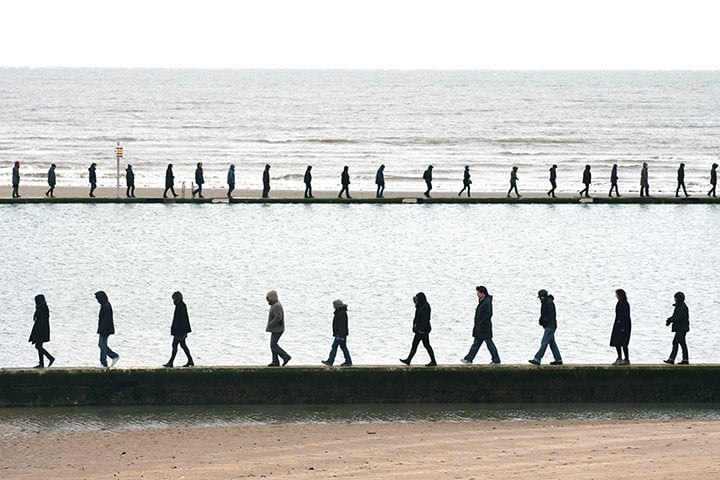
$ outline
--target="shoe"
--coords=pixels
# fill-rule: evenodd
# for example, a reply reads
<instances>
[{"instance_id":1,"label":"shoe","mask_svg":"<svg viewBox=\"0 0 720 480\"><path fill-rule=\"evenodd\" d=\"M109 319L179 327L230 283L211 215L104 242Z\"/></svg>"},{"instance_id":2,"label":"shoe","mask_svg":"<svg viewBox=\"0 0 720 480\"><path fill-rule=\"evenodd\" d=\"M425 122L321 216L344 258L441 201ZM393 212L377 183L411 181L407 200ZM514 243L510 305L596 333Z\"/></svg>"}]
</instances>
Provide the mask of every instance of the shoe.
<instances>
[{"instance_id":1,"label":"shoe","mask_svg":"<svg viewBox=\"0 0 720 480\"><path fill-rule=\"evenodd\" d=\"M53 357L51 358L50 359L47 367L50 368L53 364L55 360L55 358Z\"/></svg>"},{"instance_id":2,"label":"shoe","mask_svg":"<svg viewBox=\"0 0 720 480\"><path fill-rule=\"evenodd\" d=\"M617 358L612 364L613 366L617 366L622 364L622 360L621 358Z\"/></svg>"},{"instance_id":3,"label":"shoe","mask_svg":"<svg viewBox=\"0 0 720 480\"><path fill-rule=\"evenodd\" d=\"M107 369L109 368L108 365L105 365L101 364L99 368L103 369Z\"/></svg>"},{"instance_id":4,"label":"shoe","mask_svg":"<svg viewBox=\"0 0 720 480\"><path fill-rule=\"evenodd\" d=\"M404 364L409 366L410 364L410 359L399 359L401 360L398 360Z\"/></svg>"},{"instance_id":5,"label":"shoe","mask_svg":"<svg viewBox=\"0 0 720 480\"><path fill-rule=\"evenodd\" d=\"M630 365L630 361L627 359L623 360L622 360L619 365L624 366Z\"/></svg>"},{"instance_id":6,"label":"shoe","mask_svg":"<svg viewBox=\"0 0 720 480\"><path fill-rule=\"evenodd\" d=\"M495 362L497 361L492 361L491 360L490 365L498 365L502 363L499 361Z\"/></svg>"},{"instance_id":7,"label":"shoe","mask_svg":"<svg viewBox=\"0 0 720 480\"><path fill-rule=\"evenodd\" d=\"M165 364L163 364L163 367L168 368L173 368L173 364L169 362Z\"/></svg>"},{"instance_id":8,"label":"shoe","mask_svg":"<svg viewBox=\"0 0 720 480\"><path fill-rule=\"evenodd\" d=\"M206 198L202 195L198 195L199 198Z\"/></svg>"},{"instance_id":9,"label":"shoe","mask_svg":"<svg viewBox=\"0 0 720 480\"><path fill-rule=\"evenodd\" d=\"M163 195L163 198L165 199L169 198L165 195Z\"/></svg>"},{"instance_id":10,"label":"shoe","mask_svg":"<svg viewBox=\"0 0 720 480\"><path fill-rule=\"evenodd\" d=\"M472 361L470 361L464 358L462 358L461 361L461 363L467 365L471 365L472 363Z\"/></svg>"},{"instance_id":11,"label":"shoe","mask_svg":"<svg viewBox=\"0 0 720 480\"><path fill-rule=\"evenodd\" d=\"M89 197L91 198L95 198L95 195L94 194L90 194Z\"/></svg>"},{"instance_id":12,"label":"shoe","mask_svg":"<svg viewBox=\"0 0 720 480\"><path fill-rule=\"evenodd\" d=\"M185 367L192 367L194 366L194 362L190 361L187 362L187 363L182 366Z\"/></svg>"},{"instance_id":13,"label":"shoe","mask_svg":"<svg viewBox=\"0 0 720 480\"><path fill-rule=\"evenodd\" d=\"M679 362L678 361L678 365L689 365L689 360L685 359L684 359Z\"/></svg>"},{"instance_id":14,"label":"shoe","mask_svg":"<svg viewBox=\"0 0 720 480\"><path fill-rule=\"evenodd\" d=\"M179 196L176 194L174 194L174 198L177 198Z\"/></svg>"},{"instance_id":15,"label":"shoe","mask_svg":"<svg viewBox=\"0 0 720 480\"><path fill-rule=\"evenodd\" d=\"M190 193L192 193L192 197L195 198L196 194L194 191L192 192Z\"/></svg>"},{"instance_id":16,"label":"shoe","mask_svg":"<svg viewBox=\"0 0 720 480\"><path fill-rule=\"evenodd\" d=\"M44 365L43 364L39 364L33 367L33 368L37 369L44 368Z\"/></svg>"},{"instance_id":17,"label":"shoe","mask_svg":"<svg viewBox=\"0 0 720 480\"><path fill-rule=\"evenodd\" d=\"M424 366L428 367L432 367L437 366L437 363L434 361L432 361L430 362Z\"/></svg>"},{"instance_id":18,"label":"shoe","mask_svg":"<svg viewBox=\"0 0 720 480\"><path fill-rule=\"evenodd\" d=\"M112 359L111 358L111 362L110 367L111 367L115 366L117 362L118 362L120 357L119 358L119 355Z\"/></svg>"},{"instance_id":19,"label":"shoe","mask_svg":"<svg viewBox=\"0 0 720 480\"><path fill-rule=\"evenodd\" d=\"M340 365L342 367L350 367L354 365L350 362L345 362Z\"/></svg>"},{"instance_id":20,"label":"shoe","mask_svg":"<svg viewBox=\"0 0 720 480\"><path fill-rule=\"evenodd\" d=\"M283 361L282 366L286 366L291 359L293 357L289 356Z\"/></svg>"},{"instance_id":21,"label":"shoe","mask_svg":"<svg viewBox=\"0 0 720 480\"><path fill-rule=\"evenodd\" d=\"M333 364L333 363L327 360L325 360L321 361L322 364L328 366L332 366Z\"/></svg>"},{"instance_id":22,"label":"shoe","mask_svg":"<svg viewBox=\"0 0 720 480\"><path fill-rule=\"evenodd\" d=\"M278 367L281 365L278 363L271 363L266 366L270 367Z\"/></svg>"},{"instance_id":23,"label":"shoe","mask_svg":"<svg viewBox=\"0 0 720 480\"><path fill-rule=\"evenodd\" d=\"M46 192L45 195L47 198L49 196L48 192Z\"/></svg>"},{"instance_id":24,"label":"shoe","mask_svg":"<svg viewBox=\"0 0 720 480\"><path fill-rule=\"evenodd\" d=\"M663 360L663 363L667 364L672 365L675 363L674 359L665 359L667 360Z\"/></svg>"},{"instance_id":25,"label":"shoe","mask_svg":"<svg viewBox=\"0 0 720 480\"><path fill-rule=\"evenodd\" d=\"M563 365L563 362L560 360L556 361L552 361L551 360L550 365Z\"/></svg>"},{"instance_id":26,"label":"shoe","mask_svg":"<svg viewBox=\"0 0 720 480\"><path fill-rule=\"evenodd\" d=\"M530 362L528 363L538 366L540 365L540 362L538 360L532 359L528 361Z\"/></svg>"}]
</instances>

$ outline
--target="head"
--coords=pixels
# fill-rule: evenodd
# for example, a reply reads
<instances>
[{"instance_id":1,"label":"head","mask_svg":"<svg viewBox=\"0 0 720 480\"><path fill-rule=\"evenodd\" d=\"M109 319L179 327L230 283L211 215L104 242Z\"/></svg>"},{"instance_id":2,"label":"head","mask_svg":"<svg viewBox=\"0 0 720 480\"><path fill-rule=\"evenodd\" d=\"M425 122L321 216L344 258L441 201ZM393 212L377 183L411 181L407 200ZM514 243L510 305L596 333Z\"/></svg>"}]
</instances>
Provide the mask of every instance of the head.
<instances>
[{"instance_id":1,"label":"head","mask_svg":"<svg viewBox=\"0 0 720 480\"><path fill-rule=\"evenodd\" d=\"M230 170L234 170L235 169L235 165L233 164L232 164L229 166Z\"/></svg>"},{"instance_id":2,"label":"head","mask_svg":"<svg viewBox=\"0 0 720 480\"><path fill-rule=\"evenodd\" d=\"M103 291L96 291L95 296L96 300L102 305L108 303L108 298L107 294Z\"/></svg>"},{"instance_id":3,"label":"head","mask_svg":"<svg viewBox=\"0 0 720 480\"><path fill-rule=\"evenodd\" d=\"M271 305L278 301L278 294L275 290L271 290L266 294L266 298L267 302Z\"/></svg>"},{"instance_id":4,"label":"head","mask_svg":"<svg viewBox=\"0 0 720 480\"><path fill-rule=\"evenodd\" d=\"M548 291L544 289L542 289L538 291L537 295L540 301L542 301L549 296Z\"/></svg>"},{"instance_id":5,"label":"head","mask_svg":"<svg viewBox=\"0 0 720 480\"><path fill-rule=\"evenodd\" d=\"M486 287L481 285L480 286L476 286L476 292L478 299L482 299L489 294Z\"/></svg>"},{"instance_id":6,"label":"head","mask_svg":"<svg viewBox=\"0 0 720 480\"><path fill-rule=\"evenodd\" d=\"M312 170L312 166L310 165L307 166L307 171L311 171Z\"/></svg>"},{"instance_id":7,"label":"head","mask_svg":"<svg viewBox=\"0 0 720 480\"><path fill-rule=\"evenodd\" d=\"M424 304L427 303L427 299L425 294L422 292L418 292L413 298L413 300L416 306L419 306Z\"/></svg>"},{"instance_id":8,"label":"head","mask_svg":"<svg viewBox=\"0 0 720 480\"><path fill-rule=\"evenodd\" d=\"M265 170L269 170L271 168L269 164L266 164L265 166Z\"/></svg>"},{"instance_id":9,"label":"head","mask_svg":"<svg viewBox=\"0 0 720 480\"><path fill-rule=\"evenodd\" d=\"M198 162L197 166L200 168L204 167L203 166L203 162Z\"/></svg>"},{"instance_id":10,"label":"head","mask_svg":"<svg viewBox=\"0 0 720 480\"><path fill-rule=\"evenodd\" d=\"M469 166L467 165L464 167L467 172L469 170Z\"/></svg>"},{"instance_id":11,"label":"head","mask_svg":"<svg viewBox=\"0 0 720 480\"><path fill-rule=\"evenodd\" d=\"M14 167L18 167L20 166L20 162L19 161L15 161L14 165L16 166Z\"/></svg>"},{"instance_id":12,"label":"head","mask_svg":"<svg viewBox=\"0 0 720 480\"><path fill-rule=\"evenodd\" d=\"M428 170L432 170L434 168L433 165L429 165L428 168Z\"/></svg>"},{"instance_id":13,"label":"head","mask_svg":"<svg viewBox=\"0 0 720 480\"><path fill-rule=\"evenodd\" d=\"M647 162L643 162L643 167L645 168L649 167L648 166Z\"/></svg>"},{"instance_id":14,"label":"head","mask_svg":"<svg viewBox=\"0 0 720 480\"><path fill-rule=\"evenodd\" d=\"M96 168L97 166L98 165L94 162L91 164L91 168Z\"/></svg>"},{"instance_id":15,"label":"head","mask_svg":"<svg viewBox=\"0 0 720 480\"><path fill-rule=\"evenodd\" d=\"M349 170L349 166L345 165L347 166L344 166L343 171L347 172Z\"/></svg>"},{"instance_id":16,"label":"head","mask_svg":"<svg viewBox=\"0 0 720 480\"><path fill-rule=\"evenodd\" d=\"M383 164L380 165L380 170L384 170L385 169L385 165Z\"/></svg>"},{"instance_id":17,"label":"head","mask_svg":"<svg viewBox=\"0 0 720 480\"><path fill-rule=\"evenodd\" d=\"M517 166L513 166L513 169L512 169L515 173L518 169L518 168Z\"/></svg>"},{"instance_id":18,"label":"head","mask_svg":"<svg viewBox=\"0 0 720 480\"><path fill-rule=\"evenodd\" d=\"M555 164L553 164L552 167L553 169L557 169L557 165Z\"/></svg>"},{"instance_id":19,"label":"head","mask_svg":"<svg viewBox=\"0 0 720 480\"><path fill-rule=\"evenodd\" d=\"M627 297L626 292L622 289L617 289L615 292L617 300L620 301L627 301Z\"/></svg>"},{"instance_id":20,"label":"head","mask_svg":"<svg viewBox=\"0 0 720 480\"><path fill-rule=\"evenodd\" d=\"M174 304L177 305L183 302L183 297L181 292L177 291L175 291L172 295L172 299Z\"/></svg>"},{"instance_id":21,"label":"head","mask_svg":"<svg viewBox=\"0 0 720 480\"><path fill-rule=\"evenodd\" d=\"M173 165L172 164L168 164L167 169L169 170L173 168Z\"/></svg>"},{"instance_id":22,"label":"head","mask_svg":"<svg viewBox=\"0 0 720 480\"><path fill-rule=\"evenodd\" d=\"M684 168L685 167L685 163L681 162L680 164L680 168Z\"/></svg>"},{"instance_id":23,"label":"head","mask_svg":"<svg viewBox=\"0 0 720 480\"><path fill-rule=\"evenodd\" d=\"M684 302L685 300L685 295L683 292L679 291L674 294L674 300L676 304L679 304Z\"/></svg>"},{"instance_id":24,"label":"head","mask_svg":"<svg viewBox=\"0 0 720 480\"><path fill-rule=\"evenodd\" d=\"M716 169L718 168L718 164L717 163L713 163L712 165L712 169Z\"/></svg>"},{"instance_id":25,"label":"head","mask_svg":"<svg viewBox=\"0 0 720 480\"><path fill-rule=\"evenodd\" d=\"M332 302L334 310L336 310L341 307L345 306L345 305L342 300L338 299L337 299Z\"/></svg>"},{"instance_id":26,"label":"head","mask_svg":"<svg viewBox=\"0 0 720 480\"><path fill-rule=\"evenodd\" d=\"M591 165L587 164L586 164L585 168L586 170L590 170L591 169Z\"/></svg>"},{"instance_id":27,"label":"head","mask_svg":"<svg viewBox=\"0 0 720 480\"><path fill-rule=\"evenodd\" d=\"M128 164L127 167L128 170L132 170L132 165L130 164Z\"/></svg>"},{"instance_id":28,"label":"head","mask_svg":"<svg viewBox=\"0 0 720 480\"><path fill-rule=\"evenodd\" d=\"M613 164L613 168L612 166L613 169L617 169L618 165L617 164Z\"/></svg>"},{"instance_id":29,"label":"head","mask_svg":"<svg viewBox=\"0 0 720 480\"><path fill-rule=\"evenodd\" d=\"M54 164L51 164L51 168L54 169L56 168L56 164L52 163Z\"/></svg>"},{"instance_id":30,"label":"head","mask_svg":"<svg viewBox=\"0 0 720 480\"><path fill-rule=\"evenodd\" d=\"M36 306L46 305L46 300L43 294L37 294L34 299Z\"/></svg>"}]
</instances>

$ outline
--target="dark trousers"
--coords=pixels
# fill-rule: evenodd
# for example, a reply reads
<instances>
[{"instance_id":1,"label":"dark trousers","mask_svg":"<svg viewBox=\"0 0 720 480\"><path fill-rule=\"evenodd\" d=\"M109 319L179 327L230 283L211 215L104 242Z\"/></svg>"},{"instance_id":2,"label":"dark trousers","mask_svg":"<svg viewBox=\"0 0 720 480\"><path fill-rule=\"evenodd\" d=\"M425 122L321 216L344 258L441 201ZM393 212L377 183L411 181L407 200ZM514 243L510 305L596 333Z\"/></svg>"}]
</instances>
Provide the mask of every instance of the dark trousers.
<instances>
[{"instance_id":1,"label":"dark trousers","mask_svg":"<svg viewBox=\"0 0 720 480\"><path fill-rule=\"evenodd\" d=\"M436 363L435 359L434 352L430 344L429 339L429 333L415 333L412 343L411 350L407 358L408 363L410 362L416 353L420 342L422 341L424 347L427 351L430 357L431 363Z\"/></svg>"},{"instance_id":2,"label":"dark trousers","mask_svg":"<svg viewBox=\"0 0 720 480\"><path fill-rule=\"evenodd\" d=\"M688 348L686 342L686 336L687 332L675 332L672 344L673 345L671 353L669 358L673 360L675 359L678 351L678 346L682 348L682 360L689 360L688 352Z\"/></svg>"},{"instance_id":3,"label":"dark trousers","mask_svg":"<svg viewBox=\"0 0 720 480\"><path fill-rule=\"evenodd\" d=\"M126 197L135 197L134 193L135 189L135 186L133 185L129 186L127 186L126 195Z\"/></svg>"},{"instance_id":4,"label":"dark trousers","mask_svg":"<svg viewBox=\"0 0 720 480\"><path fill-rule=\"evenodd\" d=\"M174 186L168 186L170 187L166 187L164 192L163 194L163 198L167 198L167 193L169 189L175 198L177 195L174 189Z\"/></svg>"},{"instance_id":5,"label":"dark trousers","mask_svg":"<svg viewBox=\"0 0 720 480\"><path fill-rule=\"evenodd\" d=\"M49 361L54 361L54 357L46 351L43 347L43 342L37 342L39 343L35 343L35 348L37 349L38 355L39 365L42 366L44 365L44 360L45 356Z\"/></svg>"},{"instance_id":6,"label":"dark trousers","mask_svg":"<svg viewBox=\"0 0 720 480\"><path fill-rule=\"evenodd\" d=\"M54 191L55 185L50 185L48 190L47 191L45 195L48 196L53 197L54 195Z\"/></svg>"},{"instance_id":7,"label":"dark trousers","mask_svg":"<svg viewBox=\"0 0 720 480\"><path fill-rule=\"evenodd\" d=\"M270 347L272 354L272 364L279 364L279 357L283 359L283 361L287 361L290 359L290 355L279 346L278 342L283 333L284 332L278 333L271 333Z\"/></svg>"},{"instance_id":8,"label":"dark trousers","mask_svg":"<svg viewBox=\"0 0 720 480\"><path fill-rule=\"evenodd\" d=\"M642 197L646 196L650 196L649 193L649 186L641 186L640 195Z\"/></svg>"},{"instance_id":9,"label":"dark trousers","mask_svg":"<svg viewBox=\"0 0 720 480\"><path fill-rule=\"evenodd\" d=\"M270 185L264 183L263 186L262 194L262 198L267 198L269 197Z\"/></svg>"},{"instance_id":10,"label":"dark trousers","mask_svg":"<svg viewBox=\"0 0 720 480\"><path fill-rule=\"evenodd\" d=\"M233 183L229 184L228 185L228 190L227 194L228 198L231 198L232 192L233 192L235 188L235 184Z\"/></svg>"},{"instance_id":11,"label":"dark trousers","mask_svg":"<svg viewBox=\"0 0 720 480\"><path fill-rule=\"evenodd\" d=\"M499 364L500 360L498 352L496 347L493 342L492 338L475 338L473 343L467 355L464 357L466 361L472 362L476 356L483 342L485 342L489 351L491 355L491 361L495 364Z\"/></svg>"},{"instance_id":12,"label":"dark trousers","mask_svg":"<svg viewBox=\"0 0 720 480\"><path fill-rule=\"evenodd\" d=\"M107 368L107 357L110 357L112 360L120 356L112 350L108 345L108 335L100 335L98 345L100 349L100 364Z\"/></svg>"},{"instance_id":13,"label":"dark trousers","mask_svg":"<svg viewBox=\"0 0 720 480\"><path fill-rule=\"evenodd\" d=\"M711 188L706 195L716 197L716 184L711 184Z\"/></svg>"},{"instance_id":14,"label":"dark trousers","mask_svg":"<svg viewBox=\"0 0 720 480\"><path fill-rule=\"evenodd\" d=\"M191 191L193 196L197 195L202 198L203 197L202 192L202 184L198 184L197 186L198 187Z\"/></svg>"},{"instance_id":15,"label":"dark trousers","mask_svg":"<svg viewBox=\"0 0 720 480\"><path fill-rule=\"evenodd\" d=\"M187 358L187 364L194 364L190 351L186 344L186 334L181 336L173 336L172 350L170 359L168 363L172 365L176 356L178 348L178 344L182 348Z\"/></svg>"},{"instance_id":16,"label":"dark trousers","mask_svg":"<svg viewBox=\"0 0 720 480\"><path fill-rule=\"evenodd\" d=\"M518 191L517 186L516 184L511 184L510 188L507 193L507 197L510 197L511 191L512 193L513 189L517 197L520 197L520 195Z\"/></svg>"},{"instance_id":17,"label":"dark trousers","mask_svg":"<svg viewBox=\"0 0 720 480\"><path fill-rule=\"evenodd\" d=\"M97 186L96 183L91 183L89 194L90 197L94 197L94 192Z\"/></svg>"},{"instance_id":18,"label":"dark trousers","mask_svg":"<svg viewBox=\"0 0 720 480\"><path fill-rule=\"evenodd\" d=\"M555 197L555 191L557 187L556 181L555 180L551 180L553 181L550 181L551 185L551 189L547 192L548 196L549 196Z\"/></svg>"},{"instance_id":19,"label":"dark trousers","mask_svg":"<svg viewBox=\"0 0 720 480\"><path fill-rule=\"evenodd\" d=\"M609 197L612 197L613 190L615 190L616 196L619 197L621 197L620 196L617 183L615 182L614 181L611 185L609 193Z\"/></svg>"},{"instance_id":20,"label":"dark trousers","mask_svg":"<svg viewBox=\"0 0 720 480\"><path fill-rule=\"evenodd\" d=\"M675 197L679 196L679 192L682 187L684 194L686 197L689 196L686 189L684 181L681 182L678 182L677 189L676 187L676 192Z\"/></svg>"},{"instance_id":21,"label":"dark trousers","mask_svg":"<svg viewBox=\"0 0 720 480\"><path fill-rule=\"evenodd\" d=\"M469 198L471 195L470 190L470 186L469 184L465 184L463 188L458 194L458 196L461 196L463 192L467 189L467 194Z\"/></svg>"},{"instance_id":22,"label":"dark trousers","mask_svg":"<svg viewBox=\"0 0 720 480\"><path fill-rule=\"evenodd\" d=\"M312 192L312 188L311 183L305 183L306 186L304 194L304 198L311 198L313 197Z\"/></svg>"},{"instance_id":23,"label":"dark trousers","mask_svg":"<svg viewBox=\"0 0 720 480\"><path fill-rule=\"evenodd\" d=\"M19 192L19 184L13 184L12 189L12 197L14 198L18 198L20 197Z\"/></svg>"},{"instance_id":24,"label":"dark trousers","mask_svg":"<svg viewBox=\"0 0 720 480\"><path fill-rule=\"evenodd\" d=\"M350 194L349 193L349 185L343 185L341 190L338 196L338 198L341 198L343 194L343 191L346 195L346 198L351 198Z\"/></svg>"},{"instance_id":25,"label":"dark trousers","mask_svg":"<svg viewBox=\"0 0 720 480\"><path fill-rule=\"evenodd\" d=\"M589 190L590 184L588 183L585 184L585 188L579 192L581 197L583 194L584 193L586 197L589 197Z\"/></svg>"},{"instance_id":26,"label":"dark trousers","mask_svg":"<svg viewBox=\"0 0 720 480\"><path fill-rule=\"evenodd\" d=\"M432 182L427 180L426 181L427 190L424 193L425 196L428 197L430 196L430 193L432 189Z\"/></svg>"},{"instance_id":27,"label":"dark trousers","mask_svg":"<svg viewBox=\"0 0 720 480\"><path fill-rule=\"evenodd\" d=\"M385 186L383 183L382 185L378 184L376 194L376 198L382 198L384 193Z\"/></svg>"}]
</instances>

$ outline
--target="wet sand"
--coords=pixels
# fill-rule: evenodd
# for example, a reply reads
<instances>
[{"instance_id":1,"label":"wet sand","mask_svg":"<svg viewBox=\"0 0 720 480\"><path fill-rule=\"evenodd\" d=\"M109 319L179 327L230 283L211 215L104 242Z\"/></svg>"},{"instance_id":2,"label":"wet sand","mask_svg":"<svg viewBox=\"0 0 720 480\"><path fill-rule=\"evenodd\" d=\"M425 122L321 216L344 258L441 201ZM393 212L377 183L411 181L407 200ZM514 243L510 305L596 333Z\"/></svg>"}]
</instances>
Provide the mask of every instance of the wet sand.
<instances>
[{"instance_id":1,"label":"wet sand","mask_svg":"<svg viewBox=\"0 0 720 480\"><path fill-rule=\"evenodd\" d=\"M509 479L547 478L552 479L703 479L720 478L720 423L716 421L678 420L672 421L588 421L347 424L305 424L94 431L84 432L13 432L0 424L0 478L25 479L175 479L304 478Z\"/></svg>"}]
</instances>

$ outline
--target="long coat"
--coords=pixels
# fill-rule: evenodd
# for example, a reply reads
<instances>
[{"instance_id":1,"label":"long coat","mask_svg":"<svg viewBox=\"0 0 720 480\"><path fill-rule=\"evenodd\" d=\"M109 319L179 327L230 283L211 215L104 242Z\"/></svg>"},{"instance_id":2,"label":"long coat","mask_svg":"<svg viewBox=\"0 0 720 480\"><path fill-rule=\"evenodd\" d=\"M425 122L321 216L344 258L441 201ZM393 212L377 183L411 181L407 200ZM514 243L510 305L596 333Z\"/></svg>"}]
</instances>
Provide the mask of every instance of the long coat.
<instances>
[{"instance_id":1,"label":"long coat","mask_svg":"<svg viewBox=\"0 0 720 480\"><path fill-rule=\"evenodd\" d=\"M184 336L192 331L190 325L186 304L184 302L180 301L175 307L171 329L171 336Z\"/></svg>"},{"instance_id":2,"label":"long coat","mask_svg":"<svg viewBox=\"0 0 720 480\"><path fill-rule=\"evenodd\" d=\"M710 184L714 186L716 185L717 181L717 168L712 168L710 174Z\"/></svg>"},{"instance_id":3,"label":"long coat","mask_svg":"<svg viewBox=\"0 0 720 480\"><path fill-rule=\"evenodd\" d=\"M641 182L640 180L641 187L649 187L648 167L647 166L643 166L641 170Z\"/></svg>"},{"instance_id":4,"label":"long coat","mask_svg":"<svg viewBox=\"0 0 720 480\"><path fill-rule=\"evenodd\" d=\"M431 332L431 326L430 322L431 312L431 308L424 294L418 294L413 326L413 333L426 334Z\"/></svg>"},{"instance_id":5,"label":"long coat","mask_svg":"<svg viewBox=\"0 0 720 480\"><path fill-rule=\"evenodd\" d=\"M47 179L48 185L52 187L56 185L56 177L55 168L51 167L48 172Z\"/></svg>"},{"instance_id":6,"label":"long coat","mask_svg":"<svg viewBox=\"0 0 720 480\"><path fill-rule=\"evenodd\" d=\"M19 167L17 165L13 167L12 172L12 182L13 186L19 185L20 180Z\"/></svg>"},{"instance_id":7,"label":"long coat","mask_svg":"<svg viewBox=\"0 0 720 480\"><path fill-rule=\"evenodd\" d=\"M134 187L135 181L134 183L135 177L135 176L134 172L131 167L127 167L126 170L126 185L129 187Z\"/></svg>"},{"instance_id":8,"label":"long coat","mask_svg":"<svg viewBox=\"0 0 720 480\"><path fill-rule=\"evenodd\" d=\"M198 166L195 171L195 182L197 185L201 185L205 183L204 177L204 173L202 167Z\"/></svg>"},{"instance_id":9,"label":"long coat","mask_svg":"<svg viewBox=\"0 0 720 480\"><path fill-rule=\"evenodd\" d=\"M480 339L488 339L492 338L492 324L491 320L493 312L492 303L492 296L487 295L481 300L480 300L476 308L473 332L473 337Z\"/></svg>"},{"instance_id":10,"label":"long coat","mask_svg":"<svg viewBox=\"0 0 720 480\"><path fill-rule=\"evenodd\" d=\"M92 166L88 169L89 173L89 183L94 185L95 184L97 183L96 168Z\"/></svg>"},{"instance_id":11,"label":"long coat","mask_svg":"<svg viewBox=\"0 0 720 480\"><path fill-rule=\"evenodd\" d=\"M165 186L166 188L170 188L174 187L174 176L173 172L172 167L168 166L166 170L165 182Z\"/></svg>"},{"instance_id":12,"label":"long coat","mask_svg":"<svg viewBox=\"0 0 720 480\"><path fill-rule=\"evenodd\" d=\"M611 172L610 180L612 184L616 184L618 180L617 166L613 166Z\"/></svg>"},{"instance_id":13,"label":"long coat","mask_svg":"<svg viewBox=\"0 0 720 480\"><path fill-rule=\"evenodd\" d=\"M672 324L672 332L689 332L689 311L687 306L685 302L679 302L674 305L673 315L667 320L669 324Z\"/></svg>"},{"instance_id":14,"label":"long coat","mask_svg":"<svg viewBox=\"0 0 720 480\"><path fill-rule=\"evenodd\" d=\"M347 305L343 305L335 309L333 320L333 337L343 338L347 337L349 333L348 320L347 309Z\"/></svg>"},{"instance_id":15,"label":"long coat","mask_svg":"<svg viewBox=\"0 0 720 480\"><path fill-rule=\"evenodd\" d=\"M617 302L615 310L615 320L611 335L610 346L615 347L624 347L628 346L631 332L631 325L630 308L629 303L625 300L621 300Z\"/></svg>"},{"instance_id":16,"label":"long coat","mask_svg":"<svg viewBox=\"0 0 720 480\"><path fill-rule=\"evenodd\" d=\"M49 311L49 307L45 304L37 306L34 315L34 324L28 341L34 344L39 343L44 343L50 341Z\"/></svg>"}]
</instances>

